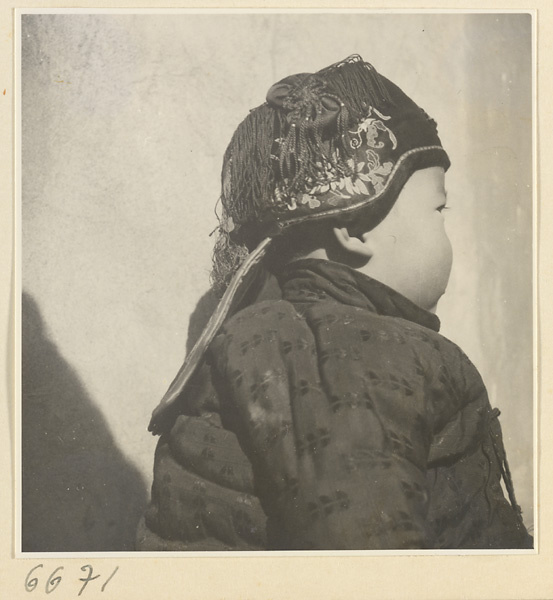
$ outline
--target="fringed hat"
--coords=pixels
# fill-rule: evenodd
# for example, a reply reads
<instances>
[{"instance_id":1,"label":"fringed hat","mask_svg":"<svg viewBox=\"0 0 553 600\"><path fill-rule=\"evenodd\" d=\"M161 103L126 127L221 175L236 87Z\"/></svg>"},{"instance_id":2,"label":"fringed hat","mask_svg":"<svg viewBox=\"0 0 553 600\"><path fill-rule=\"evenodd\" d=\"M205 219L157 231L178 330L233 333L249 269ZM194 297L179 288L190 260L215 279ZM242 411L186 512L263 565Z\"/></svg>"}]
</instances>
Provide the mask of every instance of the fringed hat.
<instances>
[{"instance_id":1,"label":"fringed hat","mask_svg":"<svg viewBox=\"0 0 553 600\"><path fill-rule=\"evenodd\" d=\"M225 153L222 174L220 233L216 248L215 273L218 285L226 289L219 305L152 418L149 429L157 434L162 428L163 414L180 396L200 362L207 347L224 321L238 304L255 276L255 266L260 264L272 240L303 223L333 218L345 222L362 220L365 231L375 227L389 212L404 185L414 171L437 165L448 170L450 162L438 136L436 123L398 87L381 75L357 54L313 74L303 73L290 76L270 87L264 104L252 110L238 127ZM217 251L223 258L223 267L217 265Z\"/></svg>"},{"instance_id":2,"label":"fringed hat","mask_svg":"<svg viewBox=\"0 0 553 600\"><path fill-rule=\"evenodd\" d=\"M253 110L238 127L225 153L222 176L223 225L233 241L245 244L251 251L265 236L274 236L302 222L338 216L352 218L362 215L368 226L373 228L386 216L406 181L415 170L432 166L449 167L449 159L438 137L436 123L394 84L382 76L357 54L313 74L305 73L289 76L271 87L264 104Z\"/></svg>"}]
</instances>

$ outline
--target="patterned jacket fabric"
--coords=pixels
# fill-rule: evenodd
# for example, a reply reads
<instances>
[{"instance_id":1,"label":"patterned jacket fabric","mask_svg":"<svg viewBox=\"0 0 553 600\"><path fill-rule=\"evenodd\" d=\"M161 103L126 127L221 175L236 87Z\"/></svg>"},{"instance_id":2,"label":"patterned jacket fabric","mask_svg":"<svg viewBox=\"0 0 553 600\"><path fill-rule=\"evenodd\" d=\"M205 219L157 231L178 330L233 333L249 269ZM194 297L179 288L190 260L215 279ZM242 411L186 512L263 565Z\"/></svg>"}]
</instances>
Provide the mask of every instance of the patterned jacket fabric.
<instances>
[{"instance_id":1,"label":"patterned jacket fabric","mask_svg":"<svg viewBox=\"0 0 553 600\"><path fill-rule=\"evenodd\" d=\"M279 276L280 298L257 301L230 318L214 340L205 361L179 408L180 413L171 430L162 436L156 452L152 501L138 532L137 550L195 550L446 549L531 548L533 541L525 529L512 490L496 410L492 410L479 372L457 346L439 334L439 319L387 287L341 264L308 258L289 264ZM502 473L512 502L505 498L501 486Z\"/></svg>"}]
</instances>

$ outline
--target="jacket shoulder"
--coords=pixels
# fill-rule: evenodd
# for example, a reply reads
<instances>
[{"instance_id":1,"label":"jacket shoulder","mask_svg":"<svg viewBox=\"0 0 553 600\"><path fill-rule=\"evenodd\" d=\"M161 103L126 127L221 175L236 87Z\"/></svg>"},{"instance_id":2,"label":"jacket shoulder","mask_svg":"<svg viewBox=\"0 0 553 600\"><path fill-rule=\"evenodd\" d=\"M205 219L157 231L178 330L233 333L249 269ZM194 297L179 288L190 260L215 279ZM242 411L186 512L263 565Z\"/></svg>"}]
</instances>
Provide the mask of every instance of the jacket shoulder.
<instances>
[{"instance_id":1,"label":"jacket shoulder","mask_svg":"<svg viewBox=\"0 0 553 600\"><path fill-rule=\"evenodd\" d=\"M292 337L304 336L310 336L309 328L304 318L300 316L291 303L284 300L267 300L247 307L237 313L226 322L211 344L210 351L211 356L223 354L243 357L247 360L250 353L255 352L255 358L258 363L264 355L268 358L282 347L280 343Z\"/></svg>"},{"instance_id":2,"label":"jacket shoulder","mask_svg":"<svg viewBox=\"0 0 553 600\"><path fill-rule=\"evenodd\" d=\"M268 324L272 324L284 320L292 320L296 322L304 321L295 308L293 304L285 300L280 299L276 300L267 300L250 305L241 310L230 318L221 329L221 333L225 334L237 332L243 329L249 329L254 325L259 327Z\"/></svg>"}]
</instances>

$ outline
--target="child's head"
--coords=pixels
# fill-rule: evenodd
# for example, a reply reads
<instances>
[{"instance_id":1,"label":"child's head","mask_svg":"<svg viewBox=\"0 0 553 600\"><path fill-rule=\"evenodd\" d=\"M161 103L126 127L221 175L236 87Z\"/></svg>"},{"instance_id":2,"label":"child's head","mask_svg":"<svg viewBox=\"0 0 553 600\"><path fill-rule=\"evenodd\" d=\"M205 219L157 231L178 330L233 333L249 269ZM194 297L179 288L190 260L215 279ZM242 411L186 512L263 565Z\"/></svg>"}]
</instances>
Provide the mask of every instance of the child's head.
<instances>
[{"instance_id":1,"label":"child's head","mask_svg":"<svg viewBox=\"0 0 553 600\"><path fill-rule=\"evenodd\" d=\"M309 232L296 242L292 259L303 258L321 258L343 263L389 286L425 309L433 310L446 288L450 273L452 258L451 246L445 230L443 212L446 207L446 193L444 185L444 170L440 167L431 167L414 172L403 187L387 216L375 228L362 222L326 223Z\"/></svg>"},{"instance_id":2,"label":"child's head","mask_svg":"<svg viewBox=\"0 0 553 600\"><path fill-rule=\"evenodd\" d=\"M212 277L215 290L225 295L152 418L150 431L160 432L169 407L175 403L201 362L201 358L226 318L244 301L250 286L262 279L256 277L260 263L270 268L302 256L318 256L345 263L390 286L424 308L432 310L446 287L451 261L451 250L441 215L445 203L444 174L450 162L440 142L435 122L395 85L377 73L371 65L356 55L314 74L295 74L270 87L265 104L251 111L237 129L224 155L219 236L215 249Z\"/></svg>"},{"instance_id":3,"label":"child's head","mask_svg":"<svg viewBox=\"0 0 553 600\"><path fill-rule=\"evenodd\" d=\"M221 235L215 253L215 280L227 279L242 259L267 237L274 238L272 255L282 262L301 256L317 256L346 263L387 284L425 308L432 309L445 289L451 262L451 250L443 228L441 208L445 203L443 176L450 163L439 139L435 122L396 86L381 76L357 55L314 74L293 75L272 86L263 105L253 110L237 129L225 155L223 174Z\"/></svg>"}]
</instances>

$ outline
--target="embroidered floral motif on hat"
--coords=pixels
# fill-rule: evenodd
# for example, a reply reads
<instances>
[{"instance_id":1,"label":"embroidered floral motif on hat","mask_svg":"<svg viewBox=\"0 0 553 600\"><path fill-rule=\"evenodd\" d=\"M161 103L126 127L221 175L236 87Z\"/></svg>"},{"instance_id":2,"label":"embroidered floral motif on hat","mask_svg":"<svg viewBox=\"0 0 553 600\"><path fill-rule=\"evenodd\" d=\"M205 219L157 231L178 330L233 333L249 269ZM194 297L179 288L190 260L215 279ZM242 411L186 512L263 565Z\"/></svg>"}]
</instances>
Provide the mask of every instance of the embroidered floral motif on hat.
<instances>
[{"instance_id":1,"label":"embroidered floral motif on hat","mask_svg":"<svg viewBox=\"0 0 553 600\"><path fill-rule=\"evenodd\" d=\"M244 250L252 251L264 239L282 235L287 231L311 220L363 218L367 227L374 227L387 215L406 181L414 171L433 166L449 168L449 160L439 138L435 121L396 85L378 73L373 66L354 55L317 72L292 74L271 86L264 103L252 110L236 130L226 151L223 163L221 198L223 217L232 217L220 230L226 246L235 245L242 257Z\"/></svg>"},{"instance_id":2,"label":"embroidered floral motif on hat","mask_svg":"<svg viewBox=\"0 0 553 600\"><path fill-rule=\"evenodd\" d=\"M362 144L361 133L365 132L365 140L367 145L373 148L383 148L385 144L381 141L376 141L380 131L387 133L392 143L393 150L397 147L397 140L395 134L381 121L390 119L392 117L381 114L375 107L370 107L368 116L360 122L357 130L349 132L354 136L351 140L352 148L357 148ZM380 119L375 118L372 114L376 114Z\"/></svg>"},{"instance_id":3,"label":"embroidered floral motif on hat","mask_svg":"<svg viewBox=\"0 0 553 600\"><path fill-rule=\"evenodd\" d=\"M370 198L379 194L384 190L387 180L393 169L393 162L388 160L381 164L380 156L395 149L398 143L395 135L384 123L389 117L370 107L368 114L355 129L350 130L350 144L355 151L354 156L345 160L345 169L337 169L337 159L334 155L328 160L316 162L314 166L318 168L317 180L313 186L313 177L306 180L307 191L298 194L293 203L293 196L283 193L282 189L278 189L275 195L277 202L284 200L290 210L295 210L300 205L305 208L315 210L324 205L337 206L339 201L361 196Z\"/></svg>"}]
</instances>

